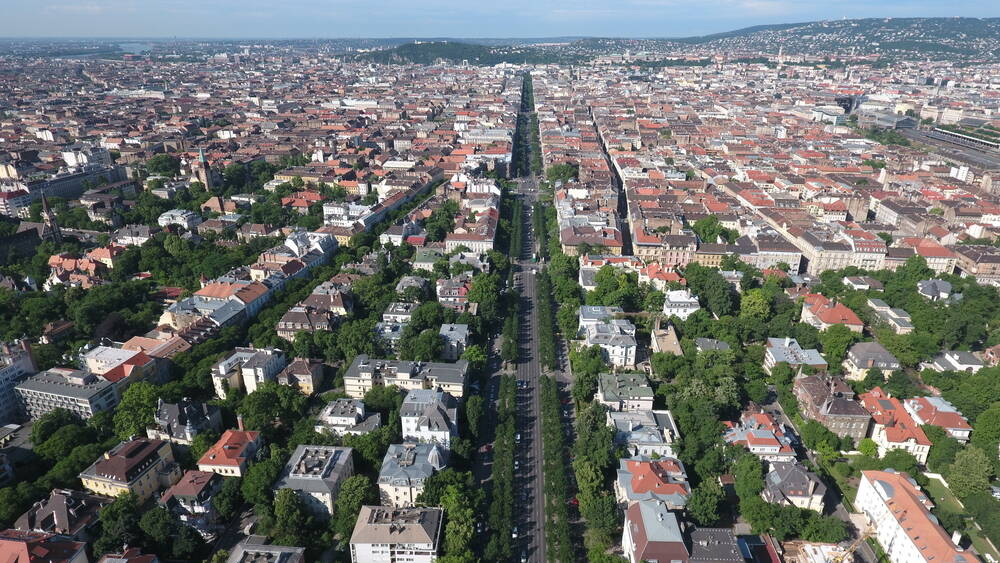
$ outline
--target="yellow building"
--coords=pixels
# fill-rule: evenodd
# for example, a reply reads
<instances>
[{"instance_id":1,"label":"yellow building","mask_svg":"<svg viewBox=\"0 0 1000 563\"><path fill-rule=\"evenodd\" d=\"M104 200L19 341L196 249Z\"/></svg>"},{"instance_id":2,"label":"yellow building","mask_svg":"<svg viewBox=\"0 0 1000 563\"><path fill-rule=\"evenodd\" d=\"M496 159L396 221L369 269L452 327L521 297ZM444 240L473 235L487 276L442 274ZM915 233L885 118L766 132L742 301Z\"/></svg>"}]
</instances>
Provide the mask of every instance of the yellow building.
<instances>
[{"instance_id":1,"label":"yellow building","mask_svg":"<svg viewBox=\"0 0 1000 563\"><path fill-rule=\"evenodd\" d=\"M114 497L126 492L131 492L137 496L141 504L160 490L170 487L181 478L181 467L175 462L170 443L162 440L139 438L120 443L80 474L80 478L84 487L94 493Z\"/></svg>"}]
</instances>

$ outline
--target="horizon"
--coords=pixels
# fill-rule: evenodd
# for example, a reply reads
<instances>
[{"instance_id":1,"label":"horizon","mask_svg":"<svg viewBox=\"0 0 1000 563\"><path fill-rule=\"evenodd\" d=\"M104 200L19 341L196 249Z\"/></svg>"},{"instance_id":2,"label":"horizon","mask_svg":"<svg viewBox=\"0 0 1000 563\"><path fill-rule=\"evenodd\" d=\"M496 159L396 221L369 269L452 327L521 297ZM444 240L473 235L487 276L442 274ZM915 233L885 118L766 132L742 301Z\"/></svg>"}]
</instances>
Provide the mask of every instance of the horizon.
<instances>
[{"instance_id":1,"label":"horizon","mask_svg":"<svg viewBox=\"0 0 1000 563\"><path fill-rule=\"evenodd\" d=\"M503 5L472 5L451 0L428 0L420 2L382 0L377 7L361 9L348 5L345 0L291 0L279 3L268 0L219 0L209 3L192 0L43 0L43 6L24 0L7 0L6 23L21 33L9 35L0 30L0 40L61 40L142 39L151 40L268 40L463 39L520 40L558 38L667 39L702 36L764 25L779 25L848 19L971 18L1000 18L1000 3L977 0L958 0L945 4L924 0L886 0L874 5L857 0L834 3L804 0L625 0L612 7L594 0L532 2L528 0L514 0ZM238 32L220 32L220 27ZM367 28L371 33L356 32Z\"/></svg>"}]
</instances>

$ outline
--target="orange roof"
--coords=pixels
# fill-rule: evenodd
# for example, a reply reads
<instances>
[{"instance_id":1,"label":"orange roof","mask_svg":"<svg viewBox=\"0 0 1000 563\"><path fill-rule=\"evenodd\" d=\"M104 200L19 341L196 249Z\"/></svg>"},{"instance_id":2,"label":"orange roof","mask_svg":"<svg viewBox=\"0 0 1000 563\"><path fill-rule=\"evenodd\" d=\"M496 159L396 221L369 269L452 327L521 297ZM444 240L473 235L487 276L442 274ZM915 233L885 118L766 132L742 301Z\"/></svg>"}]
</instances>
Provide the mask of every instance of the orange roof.
<instances>
[{"instance_id":1,"label":"orange roof","mask_svg":"<svg viewBox=\"0 0 1000 563\"><path fill-rule=\"evenodd\" d=\"M949 535L937 522L930 512L931 503L925 494L912 483L906 474L887 471L866 470L862 472L864 478L874 485L880 482L888 486L881 489L887 496L884 501L890 512L919 551L922 561L947 562L964 561L968 563L977 563L981 560L971 553L958 550L951 541Z\"/></svg>"},{"instance_id":2,"label":"orange roof","mask_svg":"<svg viewBox=\"0 0 1000 563\"><path fill-rule=\"evenodd\" d=\"M931 442L921 428L905 410L899 400L891 397L878 386L867 393L861 394L859 398L866 410L868 410L876 424L882 425L885 429L887 440L891 443L901 443L912 440L917 444L931 446Z\"/></svg>"},{"instance_id":3,"label":"orange roof","mask_svg":"<svg viewBox=\"0 0 1000 563\"><path fill-rule=\"evenodd\" d=\"M198 461L198 465L214 465L237 466L243 465L248 459L248 447L259 440L260 432L235 430L229 429L223 435Z\"/></svg>"}]
</instances>

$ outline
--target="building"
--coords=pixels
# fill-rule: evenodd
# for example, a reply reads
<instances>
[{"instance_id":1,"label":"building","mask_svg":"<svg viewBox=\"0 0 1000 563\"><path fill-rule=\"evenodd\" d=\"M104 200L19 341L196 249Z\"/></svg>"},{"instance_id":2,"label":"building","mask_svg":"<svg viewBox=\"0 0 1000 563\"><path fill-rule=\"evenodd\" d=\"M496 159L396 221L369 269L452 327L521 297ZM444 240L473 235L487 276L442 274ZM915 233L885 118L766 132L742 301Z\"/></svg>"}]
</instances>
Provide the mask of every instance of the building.
<instances>
[{"instance_id":1,"label":"building","mask_svg":"<svg viewBox=\"0 0 1000 563\"><path fill-rule=\"evenodd\" d=\"M27 378L15 386L15 391L21 404L21 408L28 418L35 420L57 408L65 409L86 420L98 412L111 409L119 402L119 396L113 382L80 370L65 368L54 368Z\"/></svg>"},{"instance_id":2,"label":"building","mask_svg":"<svg viewBox=\"0 0 1000 563\"><path fill-rule=\"evenodd\" d=\"M342 398L329 402L322 410L318 416L315 431L319 433L327 432L337 435L356 435L365 434L381 426L381 414L377 412L367 413L363 400Z\"/></svg>"},{"instance_id":3,"label":"building","mask_svg":"<svg viewBox=\"0 0 1000 563\"><path fill-rule=\"evenodd\" d=\"M182 227L186 230L190 230L202 222L201 216L189 210L175 209L166 212L160 215L157 220L159 226L165 228L173 225Z\"/></svg>"},{"instance_id":4,"label":"building","mask_svg":"<svg viewBox=\"0 0 1000 563\"><path fill-rule=\"evenodd\" d=\"M411 507L407 508L397 508L378 506L363 506L350 540L351 559L352 563L393 563L404 560L413 563L431 563L436 561L443 520L443 510L439 508Z\"/></svg>"},{"instance_id":5,"label":"building","mask_svg":"<svg viewBox=\"0 0 1000 563\"><path fill-rule=\"evenodd\" d=\"M609 411L606 415L606 423L615 430L615 444L625 446L631 456L644 456L677 457L673 447L674 442L679 439L679 432L670 412L665 410L647 410L645 411Z\"/></svg>"},{"instance_id":6,"label":"building","mask_svg":"<svg viewBox=\"0 0 1000 563\"><path fill-rule=\"evenodd\" d=\"M352 455L353 448L347 447L299 445L293 453L282 474L274 486L274 490L291 489L295 491L309 510L322 518L327 518L333 515L334 503L343 481L354 474Z\"/></svg>"},{"instance_id":7,"label":"building","mask_svg":"<svg viewBox=\"0 0 1000 563\"><path fill-rule=\"evenodd\" d=\"M917 293L923 297L931 301L949 301L956 300L961 298L961 294L952 295L953 287L951 283L941 279L920 280L917 285Z\"/></svg>"},{"instance_id":8,"label":"building","mask_svg":"<svg viewBox=\"0 0 1000 563\"><path fill-rule=\"evenodd\" d=\"M322 361L306 358L295 358L278 374L276 379L278 384L288 386L295 388L305 395L311 395L318 390L323 379L324 365Z\"/></svg>"},{"instance_id":9,"label":"building","mask_svg":"<svg viewBox=\"0 0 1000 563\"><path fill-rule=\"evenodd\" d=\"M930 425L942 428L949 436L965 444L969 441L972 428L967 419L952 404L942 397L931 396L906 399L903 402L904 408L918 425Z\"/></svg>"},{"instance_id":10,"label":"building","mask_svg":"<svg viewBox=\"0 0 1000 563\"><path fill-rule=\"evenodd\" d=\"M864 323L851 309L835 300L831 300L820 294L807 294L804 298L801 321L811 325L821 331L836 325L843 325L853 332L861 333L864 327Z\"/></svg>"},{"instance_id":11,"label":"building","mask_svg":"<svg viewBox=\"0 0 1000 563\"><path fill-rule=\"evenodd\" d=\"M177 517L180 522L193 528L204 537L208 538L213 535L213 528L217 519L217 514L212 502L213 497L220 491L223 483L223 478L216 473L193 470L187 470L178 482L164 492L158 503Z\"/></svg>"},{"instance_id":12,"label":"building","mask_svg":"<svg viewBox=\"0 0 1000 563\"><path fill-rule=\"evenodd\" d=\"M813 510L822 514L825 506L826 487L819 477L795 461L790 462L773 462L769 464L769 470L764 479L765 487L761 494L762 498L769 503L785 506L795 506L799 508Z\"/></svg>"},{"instance_id":13,"label":"building","mask_svg":"<svg viewBox=\"0 0 1000 563\"><path fill-rule=\"evenodd\" d=\"M870 369L875 369L885 374L901 369L899 360L878 342L860 342L853 345L849 350L843 364L846 378L850 380L863 380Z\"/></svg>"},{"instance_id":14,"label":"building","mask_svg":"<svg viewBox=\"0 0 1000 563\"><path fill-rule=\"evenodd\" d=\"M266 538L261 536L251 535L234 547L226 563L305 563L305 548L265 544Z\"/></svg>"},{"instance_id":15,"label":"building","mask_svg":"<svg viewBox=\"0 0 1000 563\"><path fill-rule=\"evenodd\" d=\"M776 421L770 414L766 413L752 402L742 414L740 420L735 422L725 421L724 440L730 444L740 445L748 449L752 453L764 460L774 462L791 462L795 460L796 455L794 450L791 432Z\"/></svg>"},{"instance_id":16,"label":"building","mask_svg":"<svg viewBox=\"0 0 1000 563\"><path fill-rule=\"evenodd\" d=\"M64 536L49 533L8 529L0 532L0 561L15 563L87 563L86 543L72 540Z\"/></svg>"},{"instance_id":17,"label":"building","mask_svg":"<svg viewBox=\"0 0 1000 563\"><path fill-rule=\"evenodd\" d=\"M738 545L732 529L728 528L694 528L689 533L690 556L688 560L689 563L735 563L745 561Z\"/></svg>"},{"instance_id":18,"label":"building","mask_svg":"<svg viewBox=\"0 0 1000 563\"><path fill-rule=\"evenodd\" d=\"M443 447L446 452L450 452L452 439L458 437L459 433L457 423L458 402L450 393L428 389L414 389L407 393L400 408L400 414L403 440L437 444Z\"/></svg>"},{"instance_id":19,"label":"building","mask_svg":"<svg viewBox=\"0 0 1000 563\"><path fill-rule=\"evenodd\" d=\"M198 470L212 472L228 477L235 476L243 477L249 465L256 457L262 445L262 439L259 432L253 431L243 431L241 422L239 430L227 430L222 436L198 461Z\"/></svg>"},{"instance_id":20,"label":"building","mask_svg":"<svg viewBox=\"0 0 1000 563\"><path fill-rule=\"evenodd\" d=\"M578 316L578 337L585 335L588 328L592 326L609 323L617 315L621 314L625 311L619 307L615 306L592 306L584 305L579 307Z\"/></svg>"},{"instance_id":21,"label":"building","mask_svg":"<svg viewBox=\"0 0 1000 563\"><path fill-rule=\"evenodd\" d=\"M600 347L603 360L614 367L631 368L636 365L637 343L635 336L636 328L630 321L623 319L611 319L606 322L588 325L585 329L584 342L587 346L596 346Z\"/></svg>"},{"instance_id":22,"label":"building","mask_svg":"<svg viewBox=\"0 0 1000 563\"><path fill-rule=\"evenodd\" d=\"M447 465L447 452L442 450L439 445L432 443L422 443L406 442L402 444L390 444L379 472L378 484L380 495L380 501L384 506L399 507L413 506L417 498L423 491L425 481Z\"/></svg>"},{"instance_id":23,"label":"building","mask_svg":"<svg viewBox=\"0 0 1000 563\"><path fill-rule=\"evenodd\" d=\"M912 454L920 464L925 464L927 459L931 443L921 428L905 409L899 400L891 397L878 386L867 393L861 395L860 399L863 405L870 413L874 422L871 437L878 447L879 457L884 456L889 450L902 449Z\"/></svg>"},{"instance_id":24,"label":"building","mask_svg":"<svg viewBox=\"0 0 1000 563\"><path fill-rule=\"evenodd\" d=\"M797 399L803 418L815 420L840 437L850 436L856 443L867 436L871 423L871 416L865 408L855 400L855 394L852 388L841 378L824 375L798 376L793 383L793 391Z\"/></svg>"},{"instance_id":25,"label":"building","mask_svg":"<svg viewBox=\"0 0 1000 563\"><path fill-rule=\"evenodd\" d=\"M914 329L912 319L909 314L903 309L891 307L881 299L876 299L872 298L867 301L867 305L873 310L874 314L878 317L879 321L891 328L897 334L910 334Z\"/></svg>"},{"instance_id":26,"label":"building","mask_svg":"<svg viewBox=\"0 0 1000 563\"><path fill-rule=\"evenodd\" d=\"M18 530L56 534L85 542L96 539L100 510L111 502L106 497L93 495L84 492L65 489L53 489L48 498L37 502L18 518L14 526Z\"/></svg>"},{"instance_id":27,"label":"building","mask_svg":"<svg viewBox=\"0 0 1000 563\"><path fill-rule=\"evenodd\" d=\"M680 524L675 513L671 511L665 503L654 500L645 500L633 504L626 509L621 543L625 558L631 563L656 562L672 563L676 562L687 563L689 554Z\"/></svg>"},{"instance_id":28,"label":"building","mask_svg":"<svg viewBox=\"0 0 1000 563\"><path fill-rule=\"evenodd\" d=\"M405 391L430 388L447 392L459 399L463 396L465 381L468 370L468 362L463 360L453 363L415 362L399 360L379 359L372 359L365 354L358 354L344 375L345 391L349 397L360 399L375 386L396 386Z\"/></svg>"},{"instance_id":29,"label":"building","mask_svg":"<svg viewBox=\"0 0 1000 563\"><path fill-rule=\"evenodd\" d=\"M175 462L171 444L167 441L138 438L128 441L122 442L110 450L79 475L82 483L85 488L95 493L111 497L115 497L124 492L130 492L136 495L141 504L160 490L171 486L181 478L181 467Z\"/></svg>"},{"instance_id":30,"label":"building","mask_svg":"<svg viewBox=\"0 0 1000 563\"><path fill-rule=\"evenodd\" d=\"M614 411L647 410L652 410L654 399L653 391L644 375L640 374L628 373L630 374L599 374L598 379L598 388L595 398L599 403Z\"/></svg>"},{"instance_id":31,"label":"building","mask_svg":"<svg viewBox=\"0 0 1000 563\"><path fill-rule=\"evenodd\" d=\"M255 348L238 348L212 367L212 378L216 396L224 400L229 389L242 390L249 394L256 390L259 385L266 381L275 381L279 373L285 368L287 361L284 353L280 350L272 348L259 349Z\"/></svg>"},{"instance_id":32,"label":"building","mask_svg":"<svg viewBox=\"0 0 1000 563\"><path fill-rule=\"evenodd\" d=\"M933 504L908 475L890 470L882 471L868 470L863 472L854 504L856 509L864 515L867 521L874 529L876 538L892 563L978 563L980 559L953 544L949 535L930 512Z\"/></svg>"},{"instance_id":33,"label":"building","mask_svg":"<svg viewBox=\"0 0 1000 563\"><path fill-rule=\"evenodd\" d=\"M675 316L684 320L701 308L697 297L693 296L690 290L684 289L682 290L671 290L666 292L663 308L664 315L668 317Z\"/></svg>"},{"instance_id":34,"label":"building","mask_svg":"<svg viewBox=\"0 0 1000 563\"><path fill-rule=\"evenodd\" d=\"M17 394L15 390L16 385L29 376L34 375L38 371L32 356L30 345L27 340L22 339L11 343L0 343L0 426L21 419L21 409Z\"/></svg>"},{"instance_id":35,"label":"building","mask_svg":"<svg viewBox=\"0 0 1000 563\"><path fill-rule=\"evenodd\" d=\"M819 352L814 349L803 350L794 338L768 338L764 362L764 370L770 374L773 368L780 363L785 363L794 370L798 370L805 366L811 367L818 370L826 370L828 364Z\"/></svg>"},{"instance_id":36,"label":"building","mask_svg":"<svg viewBox=\"0 0 1000 563\"><path fill-rule=\"evenodd\" d=\"M964 351L945 351L936 356L929 362L921 364L921 369L929 369L940 372L951 371L973 373L977 372L984 367L984 363L972 353Z\"/></svg>"},{"instance_id":37,"label":"building","mask_svg":"<svg viewBox=\"0 0 1000 563\"><path fill-rule=\"evenodd\" d=\"M641 457L619 460L620 465L614 485L615 496L618 502L627 506L645 500L653 500L664 502L669 510L682 510L691 494L691 490L683 463L679 459L669 458L652 459Z\"/></svg>"},{"instance_id":38,"label":"building","mask_svg":"<svg viewBox=\"0 0 1000 563\"><path fill-rule=\"evenodd\" d=\"M220 409L216 406L187 399L183 399L177 403L167 403L159 398L153 426L147 427L147 436L152 439L158 439L168 441L176 444L189 446L197 435L203 432L216 432L220 430L222 425Z\"/></svg>"},{"instance_id":39,"label":"building","mask_svg":"<svg viewBox=\"0 0 1000 563\"><path fill-rule=\"evenodd\" d=\"M465 324L443 324L440 329L439 333L443 341L443 346L441 352L441 358L447 361L455 361L459 359L470 341L469 325Z\"/></svg>"}]
</instances>

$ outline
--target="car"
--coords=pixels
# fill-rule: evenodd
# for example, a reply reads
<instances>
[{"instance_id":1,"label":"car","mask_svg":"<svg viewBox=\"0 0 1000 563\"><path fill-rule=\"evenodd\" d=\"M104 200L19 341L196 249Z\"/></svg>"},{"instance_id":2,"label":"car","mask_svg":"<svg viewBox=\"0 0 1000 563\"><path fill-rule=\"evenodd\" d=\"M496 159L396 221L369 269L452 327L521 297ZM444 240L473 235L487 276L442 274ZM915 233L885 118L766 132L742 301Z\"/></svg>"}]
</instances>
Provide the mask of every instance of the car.
<instances>
[{"instance_id":1,"label":"car","mask_svg":"<svg viewBox=\"0 0 1000 563\"><path fill-rule=\"evenodd\" d=\"M570 499L569 504L573 505L574 506L579 506L579 502L577 498L576 497L572 497L574 498Z\"/></svg>"},{"instance_id":2,"label":"car","mask_svg":"<svg viewBox=\"0 0 1000 563\"><path fill-rule=\"evenodd\" d=\"M519 470L519 461L515 460L514 463L514 467L515 471Z\"/></svg>"},{"instance_id":3,"label":"car","mask_svg":"<svg viewBox=\"0 0 1000 563\"><path fill-rule=\"evenodd\" d=\"M518 531L516 526L515 525L512 529L512 531L511 535L512 539L517 539L518 535Z\"/></svg>"},{"instance_id":4,"label":"car","mask_svg":"<svg viewBox=\"0 0 1000 563\"><path fill-rule=\"evenodd\" d=\"M515 438L516 442L520 442L521 438L521 437L520 433L516 433Z\"/></svg>"},{"instance_id":5,"label":"car","mask_svg":"<svg viewBox=\"0 0 1000 563\"><path fill-rule=\"evenodd\" d=\"M526 552L522 552L520 561L522 562L520 563L527 563L528 559L527 558L527 554Z\"/></svg>"}]
</instances>

